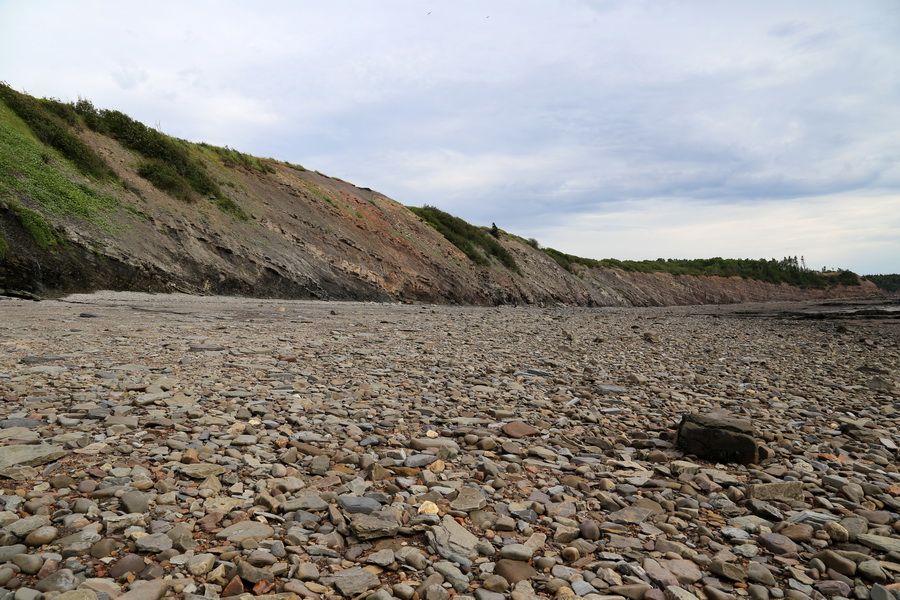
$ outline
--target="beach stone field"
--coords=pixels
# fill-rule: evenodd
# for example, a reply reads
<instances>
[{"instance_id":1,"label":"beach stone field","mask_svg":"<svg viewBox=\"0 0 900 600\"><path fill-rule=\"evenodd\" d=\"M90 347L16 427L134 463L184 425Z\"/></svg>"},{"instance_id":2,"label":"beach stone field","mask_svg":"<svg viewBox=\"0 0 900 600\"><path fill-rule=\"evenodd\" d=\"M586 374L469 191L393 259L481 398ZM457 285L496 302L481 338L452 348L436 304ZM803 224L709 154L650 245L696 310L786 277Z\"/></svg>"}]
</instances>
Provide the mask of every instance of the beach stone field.
<instances>
[{"instance_id":1,"label":"beach stone field","mask_svg":"<svg viewBox=\"0 0 900 600\"><path fill-rule=\"evenodd\" d=\"M478 307L314 302L103 293L42 302L0 300L0 599L309 598L459 600L555 600L900 599L900 323L891 320L789 318L762 306L652 308Z\"/></svg>"}]
</instances>

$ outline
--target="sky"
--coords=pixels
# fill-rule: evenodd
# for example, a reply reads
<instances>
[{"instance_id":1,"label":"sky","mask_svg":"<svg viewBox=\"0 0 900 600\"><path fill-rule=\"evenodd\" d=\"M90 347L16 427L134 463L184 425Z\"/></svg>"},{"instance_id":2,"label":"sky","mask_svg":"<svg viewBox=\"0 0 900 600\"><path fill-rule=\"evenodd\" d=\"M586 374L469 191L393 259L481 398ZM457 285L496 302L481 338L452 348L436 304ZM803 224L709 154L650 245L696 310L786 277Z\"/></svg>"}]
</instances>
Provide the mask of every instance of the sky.
<instances>
[{"instance_id":1,"label":"sky","mask_svg":"<svg viewBox=\"0 0 900 600\"><path fill-rule=\"evenodd\" d=\"M694 1L594 0L414 0L152 2L0 1L0 80L33 94L64 99L89 98L99 107L115 108L173 135L291 161L375 189L407 205L431 204L481 225L491 224L567 252L593 258L804 257L812 267L844 267L863 273L900 272L900 3L895 0Z\"/></svg>"}]
</instances>

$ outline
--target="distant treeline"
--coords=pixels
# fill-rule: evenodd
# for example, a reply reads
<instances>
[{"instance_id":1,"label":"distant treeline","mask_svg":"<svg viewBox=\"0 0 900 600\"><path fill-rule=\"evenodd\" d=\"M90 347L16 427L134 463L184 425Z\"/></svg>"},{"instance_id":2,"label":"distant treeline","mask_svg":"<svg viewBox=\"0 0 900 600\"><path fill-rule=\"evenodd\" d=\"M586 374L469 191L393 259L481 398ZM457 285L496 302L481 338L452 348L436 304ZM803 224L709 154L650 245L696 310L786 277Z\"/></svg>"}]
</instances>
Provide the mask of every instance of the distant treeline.
<instances>
[{"instance_id":1,"label":"distant treeline","mask_svg":"<svg viewBox=\"0 0 900 600\"><path fill-rule=\"evenodd\" d=\"M883 274L879 275L866 275L865 278L871 281L881 289L887 292L900 292L900 274Z\"/></svg>"},{"instance_id":2,"label":"distant treeline","mask_svg":"<svg viewBox=\"0 0 900 600\"><path fill-rule=\"evenodd\" d=\"M551 248L544 248L543 251L553 258L565 269L573 271L575 265L600 268L615 268L627 271L648 273L657 272L669 273L675 275L697 275L746 278L778 284L782 283L809 288L821 288L836 285L859 285L859 277L851 271L840 269L833 272L822 273L807 268L799 257L785 257L781 259L733 259L717 257L705 259L670 259L642 260L590 259L570 255Z\"/></svg>"}]
</instances>

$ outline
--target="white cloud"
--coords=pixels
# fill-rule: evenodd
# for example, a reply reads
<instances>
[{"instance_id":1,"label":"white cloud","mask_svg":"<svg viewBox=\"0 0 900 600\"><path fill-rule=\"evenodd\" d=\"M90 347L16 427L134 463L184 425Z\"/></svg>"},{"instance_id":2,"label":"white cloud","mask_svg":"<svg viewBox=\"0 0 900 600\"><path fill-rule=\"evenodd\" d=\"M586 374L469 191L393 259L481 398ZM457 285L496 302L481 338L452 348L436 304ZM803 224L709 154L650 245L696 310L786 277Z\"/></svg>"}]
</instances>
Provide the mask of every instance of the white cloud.
<instances>
[{"instance_id":1,"label":"white cloud","mask_svg":"<svg viewBox=\"0 0 900 600\"><path fill-rule=\"evenodd\" d=\"M685 199L651 199L617 205L603 212L564 215L550 226L529 228L527 235L537 238L545 245L573 254L598 258L608 257L638 259L673 258L700 258L715 255L734 258L778 258L797 255L805 256L810 266L856 268L866 273L892 272L896 270L896 259L900 254L900 194L864 195L853 194L805 198L788 201L762 201L726 204Z\"/></svg>"}]
</instances>

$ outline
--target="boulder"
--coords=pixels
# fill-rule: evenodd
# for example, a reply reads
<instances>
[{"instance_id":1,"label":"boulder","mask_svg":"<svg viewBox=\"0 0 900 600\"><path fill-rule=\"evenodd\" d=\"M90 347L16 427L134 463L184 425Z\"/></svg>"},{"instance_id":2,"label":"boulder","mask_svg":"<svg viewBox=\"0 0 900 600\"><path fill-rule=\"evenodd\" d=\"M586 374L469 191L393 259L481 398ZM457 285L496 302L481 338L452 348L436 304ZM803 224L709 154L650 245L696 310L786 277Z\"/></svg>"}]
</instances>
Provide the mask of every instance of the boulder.
<instances>
[{"instance_id":1,"label":"boulder","mask_svg":"<svg viewBox=\"0 0 900 600\"><path fill-rule=\"evenodd\" d=\"M685 414L678 428L677 446L686 453L716 462L750 464L759 462L760 450L752 425L748 421L721 414Z\"/></svg>"}]
</instances>

